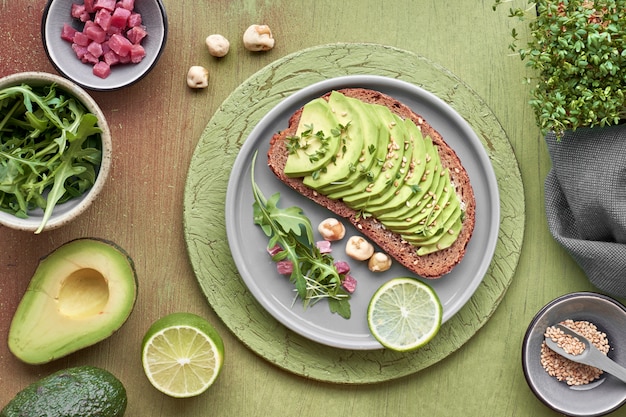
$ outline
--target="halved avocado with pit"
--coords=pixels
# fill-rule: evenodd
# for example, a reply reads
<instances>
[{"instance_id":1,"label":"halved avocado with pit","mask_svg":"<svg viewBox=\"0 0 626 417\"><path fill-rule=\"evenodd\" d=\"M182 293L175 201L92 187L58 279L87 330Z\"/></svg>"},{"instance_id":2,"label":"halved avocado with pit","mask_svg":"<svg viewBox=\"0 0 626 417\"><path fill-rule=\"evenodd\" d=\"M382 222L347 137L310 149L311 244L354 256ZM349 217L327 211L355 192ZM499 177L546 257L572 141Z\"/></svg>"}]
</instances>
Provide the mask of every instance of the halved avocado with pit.
<instances>
[{"instance_id":1,"label":"halved avocado with pit","mask_svg":"<svg viewBox=\"0 0 626 417\"><path fill-rule=\"evenodd\" d=\"M15 313L9 330L8 345L11 352L22 361L32 364L46 363L96 343L110 336L125 323L135 305L137 293L137 278L133 260L124 250L112 242L93 238L81 238L62 245L41 260Z\"/></svg>"}]
</instances>

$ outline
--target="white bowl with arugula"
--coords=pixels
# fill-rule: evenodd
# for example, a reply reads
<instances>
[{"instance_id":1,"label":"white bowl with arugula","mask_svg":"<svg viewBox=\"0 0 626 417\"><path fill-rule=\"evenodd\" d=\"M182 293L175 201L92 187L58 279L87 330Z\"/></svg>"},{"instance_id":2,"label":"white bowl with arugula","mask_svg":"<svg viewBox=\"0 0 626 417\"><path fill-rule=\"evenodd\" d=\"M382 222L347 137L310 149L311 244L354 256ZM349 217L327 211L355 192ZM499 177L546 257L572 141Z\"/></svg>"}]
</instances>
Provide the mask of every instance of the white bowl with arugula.
<instances>
[{"instance_id":1,"label":"white bowl with arugula","mask_svg":"<svg viewBox=\"0 0 626 417\"><path fill-rule=\"evenodd\" d=\"M38 233L60 227L72 221L89 207L103 187L110 169L112 146L110 130L103 112L91 96L76 84L60 76L43 72L22 72L0 78L0 224L14 229Z\"/></svg>"}]
</instances>

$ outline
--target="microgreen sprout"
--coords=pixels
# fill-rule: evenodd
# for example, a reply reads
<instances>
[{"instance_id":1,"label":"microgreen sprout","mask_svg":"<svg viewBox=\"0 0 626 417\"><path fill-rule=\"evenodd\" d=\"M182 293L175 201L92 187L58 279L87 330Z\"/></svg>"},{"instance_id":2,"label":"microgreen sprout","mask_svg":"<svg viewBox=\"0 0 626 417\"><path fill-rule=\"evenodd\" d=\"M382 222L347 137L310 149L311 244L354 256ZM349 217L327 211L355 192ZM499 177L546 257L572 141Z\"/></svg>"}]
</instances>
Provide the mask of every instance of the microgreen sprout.
<instances>
[{"instance_id":1,"label":"microgreen sprout","mask_svg":"<svg viewBox=\"0 0 626 417\"><path fill-rule=\"evenodd\" d=\"M327 253L321 253L315 244L313 230L310 220L299 207L278 208L280 193L275 193L268 200L262 193L254 179L254 171L256 156L255 152L252 163L251 174L252 191L254 197L253 210L254 223L258 225L269 238L268 248L272 248L278 245L282 249L272 257L273 261L289 260L293 268L289 280L294 284L297 295L303 302L305 308L314 304L323 298L327 300L331 311L347 319L350 315L349 293L342 286L343 276L338 273L331 255Z\"/></svg>"},{"instance_id":2,"label":"microgreen sprout","mask_svg":"<svg viewBox=\"0 0 626 417\"><path fill-rule=\"evenodd\" d=\"M583 127L606 126L616 124L626 115L624 105L626 85L626 0L567 0L553 1L541 0L528 2L530 6L527 10L515 6L509 9L509 16L527 22L530 30L530 39L525 46L519 48L519 34L514 28L511 33L513 41L508 47L519 55L534 70L540 74L531 92L530 104L535 113L537 124L543 133L553 132L560 139L565 131ZM493 6L494 10L511 0L496 0Z\"/></svg>"}]
</instances>

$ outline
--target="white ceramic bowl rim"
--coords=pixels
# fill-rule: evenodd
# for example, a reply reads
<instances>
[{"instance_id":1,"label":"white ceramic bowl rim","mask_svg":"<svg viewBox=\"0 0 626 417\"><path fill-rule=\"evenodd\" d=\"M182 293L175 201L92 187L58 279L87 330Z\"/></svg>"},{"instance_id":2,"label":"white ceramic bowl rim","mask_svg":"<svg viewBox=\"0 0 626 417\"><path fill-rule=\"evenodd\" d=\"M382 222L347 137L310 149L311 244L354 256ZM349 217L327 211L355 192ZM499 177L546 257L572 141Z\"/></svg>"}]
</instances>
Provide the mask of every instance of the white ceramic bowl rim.
<instances>
[{"instance_id":1,"label":"white ceramic bowl rim","mask_svg":"<svg viewBox=\"0 0 626 417\"><path fill-rule=\"evenodd\" d=\"M110 130L104 114L96 102L84 89L67 79L55 74L34 71L16 73L0 78L0 88L27 83L34 85L45 85L54 83L59 87L76 98L92 113L98 118L98 125L102 131L100 135L102 143L102 161L97 172L97 178L91 189L81 196L55 206L52 217L47 221L44 231L55 229L68 223L81 214L90 206L102 189L109 173L112 156L112 142ZM14 229L33 232L38 229L42 219L43 212L37 209L24 220L9 213L0 211L0 224Z\"/></svg>"}]
</instances>

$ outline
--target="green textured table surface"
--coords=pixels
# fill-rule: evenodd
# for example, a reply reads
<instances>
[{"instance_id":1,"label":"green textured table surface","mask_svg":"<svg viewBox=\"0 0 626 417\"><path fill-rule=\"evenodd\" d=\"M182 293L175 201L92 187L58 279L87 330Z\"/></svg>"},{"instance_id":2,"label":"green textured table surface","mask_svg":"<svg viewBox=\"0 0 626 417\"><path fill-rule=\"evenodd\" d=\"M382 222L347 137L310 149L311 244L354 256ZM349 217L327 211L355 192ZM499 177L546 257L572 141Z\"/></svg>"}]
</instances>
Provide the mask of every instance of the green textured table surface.
<instances>
[{"instance_id":1,"label":"green textured table surface","mask_svg":"<svg viewBox=\"0 0 626 417\"><path fill-rule=\"evenodd\" d=\"M528 87L521 81L531 74L517 57L508 56L509 35L513 26L525 37L526 29L507 17L506 7L493 13L490 2L405 0L359 0L302 2L286 1L197 1L165 0L170 26L167 49L153 72L139 83L123 91L93 94L109 119L114 143L113 173L96 203L74 224L37 236L4 228L0 229L0 407L24 386L60 368L84 364L103 366L118 376L127 387L129 400L128 416L386 416L557 416L534 397L524 380L521 365L521 342L528 322L544 304L563 293L594 289L574 262L552 239L546 225L543 203L543 181L550 167L547 151L527 103ZM511 233L524 238L521 250L506 267L516 267L507 289L490 289L500 294L495 311L487 311L488 319L467 341L434 364L393 380L366 384L339 384L310 379L276 364L242 342L212 308L195 276L186 243L183 216L188 171L198 144L209 122L236 89L259 71L299 51L336 42L379 44L411 52L449 71L475 93L500 124L517 159L524 190L501 188L508 200L525 206L524 230ZM127 323L108 340L42 367L22 364L8 352L5 341L11 318L39 258L64 242L82 236L97 236L115 241L133 255L139 275L140 289L136 307ZM151 322L172 311L190 311L207 317L224 336L227 355L224 370L217 383L202 396L187 400L173 400L153 390L143 373L139 357L141 339ZM17 0L0 2L0 77L17 71L40 70L54 72L41 46L38 27L45 1ZM270 24L276 39L276 48L263 54L244 51L240 35L252 23ZM209 57L203 39L211 33L221 33L231 40L231 54L220 60ZM212 75L207 90L188 90L184 79L190 65L205 65ZM223 235L198 236L207 245L218 244ZM396 62L389 62L390 73L402 73ZM226 152L214 158L234 158ZM213 229L224 221L216 218Z\"/></svg>"}]
</instances>

